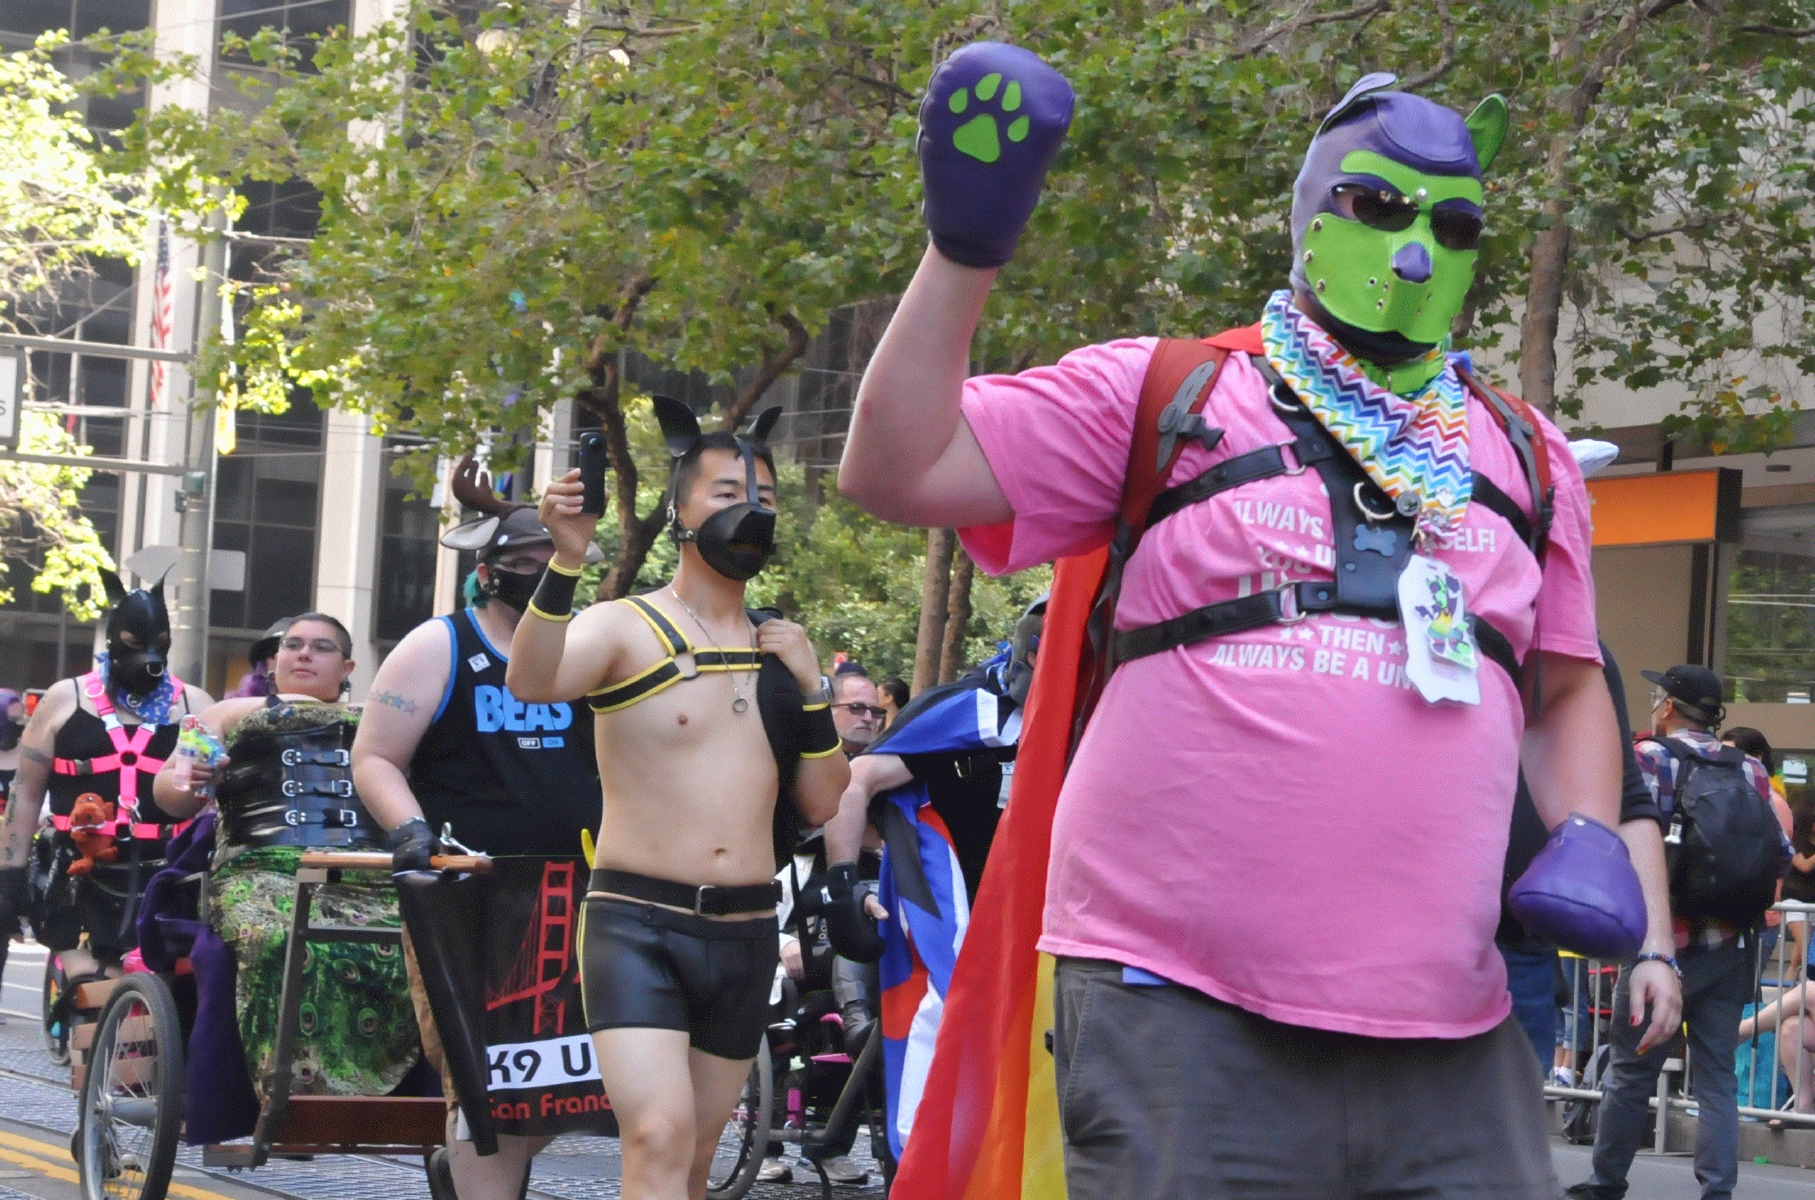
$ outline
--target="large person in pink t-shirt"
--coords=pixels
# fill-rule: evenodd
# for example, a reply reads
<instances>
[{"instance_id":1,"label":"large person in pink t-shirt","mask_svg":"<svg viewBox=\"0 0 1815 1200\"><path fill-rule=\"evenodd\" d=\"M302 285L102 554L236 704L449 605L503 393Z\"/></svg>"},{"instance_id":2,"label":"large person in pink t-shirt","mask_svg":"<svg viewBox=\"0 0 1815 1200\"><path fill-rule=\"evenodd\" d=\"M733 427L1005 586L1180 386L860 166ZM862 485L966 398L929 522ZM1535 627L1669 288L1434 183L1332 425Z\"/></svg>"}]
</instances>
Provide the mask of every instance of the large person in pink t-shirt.
<instances>
[{"instance_id":1,"label":"large person in pink t-shirt","mask_svg":"<svg viewBox=\"0 0 1815 1200\"><path fill-rule=\"evenodd\" d=\"M1511 443L1447 354L1448 330L1469 288L1483 215L1482 175L1507 130L1505 105L1494 97L1467 120L1369 75L1323 122L1293 197L1293 282L1262 310L1262 355L1231 354L1202 408L1205 426L1164 481L1173 486L1276 451L1285 467L1183 503L1150 528L1129 563L1115 619L1122 659L1077 750L1057 806L1041 949L1057 956L1055 1053L1071 1197L1470 1195L1548 1200L1556 1194L1533 1055L1509 1013L1504 966L1494 947L1501 867L1520 762L1547 826L1617 823L1620 771L1615 721L1596 642L1586 489L1560 434L1540 419L1555 485L1543 563L1527 537L1547 513ZM965 378L972 335L996 270L1008 260L1071 117L1070 87L1027 50L985 43L957 52L937 71L923 107L920 147L932 244L867 370L838 482L846 495L885 520L961 528L968 550L988 572L1008 572L1103 545L1114 526L1152 337L1089 346L1022 375ZM1369 551L1406 563L1380 608L1306 608ZM1324 468L1302 469L1329 445L1355 477L1354 492L1328 493ZM1542 667L1532 712L1521 700L1518 665ZM1160 625L1187 613L1212 614L1187 638Z\"/></svg>"}]
</instances>

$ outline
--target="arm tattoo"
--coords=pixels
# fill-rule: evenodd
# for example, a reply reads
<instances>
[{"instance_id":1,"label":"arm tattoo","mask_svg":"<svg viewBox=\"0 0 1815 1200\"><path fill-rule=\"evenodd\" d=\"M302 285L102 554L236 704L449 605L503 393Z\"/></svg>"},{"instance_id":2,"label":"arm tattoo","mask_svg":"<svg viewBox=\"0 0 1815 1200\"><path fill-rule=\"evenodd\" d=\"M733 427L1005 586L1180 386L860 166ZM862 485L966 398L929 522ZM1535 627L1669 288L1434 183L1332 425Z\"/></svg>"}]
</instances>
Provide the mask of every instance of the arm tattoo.
<instances>
[{"instance_id":1,"label":"arm tattoo","mask_svg":"<svg viewBox=\"0 0 1815 1200\"><path fill-rule=\"evenodd\" d=\"M41 752L29 746L21 746L20 751L21 757L47 769L54 769L54 760Z\"/></svg>"},{"instance_id":2,"label":"arm tattoo","mask_svg":"<svg viewBox=\"0 0 1815 1200\"><path fill-rule=\"evenodd\" d=\"M370 694L369 699L371 703L381 704L398 710L409 715L416 713L418 706L414 700L402 696L398 694L384 691L375 691Z\"/></svg>"}]
</instances>

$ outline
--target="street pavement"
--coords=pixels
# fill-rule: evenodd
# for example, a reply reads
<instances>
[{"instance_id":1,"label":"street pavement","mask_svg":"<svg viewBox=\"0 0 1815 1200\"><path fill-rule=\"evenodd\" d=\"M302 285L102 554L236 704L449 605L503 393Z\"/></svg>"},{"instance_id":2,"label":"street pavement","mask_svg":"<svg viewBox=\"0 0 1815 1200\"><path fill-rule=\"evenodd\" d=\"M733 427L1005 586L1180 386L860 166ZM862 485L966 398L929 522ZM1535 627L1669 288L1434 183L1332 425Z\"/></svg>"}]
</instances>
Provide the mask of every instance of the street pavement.
<instances>
[{"instance_id":1,"label":"street pavement","mask_svg":"<svg viewBox=\"0 0 1815 1200\"><path fill-rule=\"evenodd\" d=\"M0 1200L80 1200L76 1173L68 1152L68 1136L74 1125L75 1106L67 1087L67 1073L42 1053L38 1017L44 953L37 945L14 943L6 966L0 1009L7 1023L0 1029ZM300 1200L420 1200L428 1195L419 1163L363 1156L324 1156L311 1162L275 1162L255 1172L232 1174L201 1169L198 1153L183 1151L170 1192L172 1200L252 1200L273 1195ZM538 1158L530 1195L541 1200L615 1200L619 1195L617 1142L607 1138L563 1137ZM1629 1200L1694 1200L1700 1194L1688 1156L1639 1154L1631 1171ZM1815 1171L1743 1162L1737 1200L1811 1200L1815 1195ZM1564 1187L1588 1177L1590 1149L1556 1142L1552 1148L1559 1181ZM758 1200L810 1200L819 1193L808 1172L797 1165L795 1185L760 1185L750 1193ZM837 1187L838 1197L864 1198L881 1196L878 1175L868 1187ZM859 1137L859 1155L868 1138Z\"/></svg>"}]
</instances>

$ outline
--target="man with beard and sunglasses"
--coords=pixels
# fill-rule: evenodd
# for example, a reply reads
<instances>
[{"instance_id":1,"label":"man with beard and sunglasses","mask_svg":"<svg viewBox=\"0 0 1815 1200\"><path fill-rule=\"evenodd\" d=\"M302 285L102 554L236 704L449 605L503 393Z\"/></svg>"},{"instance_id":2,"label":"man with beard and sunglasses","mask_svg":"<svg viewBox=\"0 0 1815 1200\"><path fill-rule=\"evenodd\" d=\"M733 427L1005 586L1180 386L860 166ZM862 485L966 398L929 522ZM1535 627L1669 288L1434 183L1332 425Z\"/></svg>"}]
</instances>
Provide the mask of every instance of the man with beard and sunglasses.
<instances>
[{"instance_id":1,"label":"man with beard and sunglasses","mask_svg":"<svg viewBox=\"0 0 1815 1200\"><path fill-rule=\"evenodd\" d=\"M1359 80L1314 131L1292 198L1290 283L1259 308L1260 324L1197 342L1134 338L1088 347L1020 375L968 377L973 333L997 271L1010 260L1072 115L1071 87L1027 49L987 43L961 48L934 72L921 112L919 148L931 245L866 370L838 478L841 491L879 518L959 529L971 557L992 574L1063 558L1046 629L1081 630L1093 583L1082 555L1110 546L1101 640L1112 670L1066 767L1070 706L1034 713L1020 745L1054 767L1017 781L1054 780L1038 800L1018 788L993 853L1026 828L1007 861L1042 864L1046 902L1038 949L1056 958L1052 1007L1030 1033L1051 1030L1068 1193L1083 1197L1481 1195L1549 1200L1556 1195L1538 1074L1494 948L1501 868L1520 761L1552 840L1513 893L1523 919L1563 945L1631 954L1645 931L1644 897L1617 834L1621 774L1615 721L1597 650L1586 489L1562 437L1548 421L1475 381L1448 341L1473 280L1489 168L1510 126L1504 101L1490 96L1467 119L1371 74ZM1027 1046L996 959L973 928L950 995L926 1096L948 1095L957 1070L970 1087L932 1130L924 1103L896 1185L901 1196L956 1195L975 1183L976 1127L959 1123L992 1105L974 1090L1002 1043ZM1345 921L1328 888L1332 853L1366 917ZM1050 837L1016 817L1051 812ZM1041 678L1076 670L1047 652Z\"/></svg>"},{"instance_id":2,"label":"man with beard and sunglasses","mask_svg":"<svg viewBox=\"0 0 1815 1200\"><path fill-rule=\"evenodd\" d=\"M701 431L696 416L679 401L657 396L653 402L673 459L668 492L669 534L680 550L676 575L658 590L572 612L574 586L599 515L582 511L584 490L577 471L547 487L540 512L558 547L513 642L509 685L527 700L585 694L595 714L604 811L581 936L585 1010L604 1084L622 1129L623 1193L628 1200L700 1200L721 1135L765 1038L779 953L777 862L792 853L801 822L818 825L834 814L849 774L817 654L801 626L745 606L745 587L775 552L775 474L765 437L781 410L766 409L743 435Z\"/></svg>"},{"instance_id":3,"label":"man with beard and sunglasses","mask_svg":"<svg viewBox=\"0 0 1815 1200\"><path fill-rule=\"evenodd\" d=\"M72 982L114 969L137 942L133 922L138 899L177 820L159 809L152 794L153 779L176 745L182 718L213 703L206 693L169 672L170 625L161 582L129 593L113 572L101 572L112 605L106 625L107 647L88 674L56 682L39 702L19 742L20 763L0 834L0 927L11 928L26 900L27 858L47 793L57 847L52 876L35 916L40 940L59 955ZM67 869L80 855L74 843L77 833L112 852L73 879Z\"/></svg>"},{"instance_id":4,"label":"man with beard and sunglasses","mask_svg":"<svg viewBox=\"0 0 1815 1200\"><path fill-rule=\"evenodd\" d=\"M370 814L389 832L395 871L425 871L446 828L460 846L495 858L480 916L470 907L431 930L418 927L406 906L406 966L427 1056L442 1076L449 1106L447 1150L430 1161L436 1195L471 1200L516 1200L534 1158L559 1132L610 1132L609 1117L596 1101L577 1118L532 1102L529 1116L497 1125L497 1153L480 1154L471 1111L462 1129L461 1109L476 1098L459 1096L461 1057L485 1048L460 1041L458 1026L438 1020L430 992L438 962L423 968L423 943L445 935L453 955L489 965L511 962L539 893L548 891L548 862L570 875L596 819L597 785L590 714L582 703L524 704L506 683L509 647L555 543L531 506L501 502L468 458L457 469L452 490L467 506L487 513L448 532L441 541L450 548L477 552L478 562L462 588L469 606L416 627L386 656L373 681L352 751L354 783ZM469 1025L500 1040L482 1013L468 1011ZM467 1009L477 997L447 997ZM536 1025L535 1034L565 1034ZM558 978L571 976L571 961Z\"/></svg>"}]
</instances>

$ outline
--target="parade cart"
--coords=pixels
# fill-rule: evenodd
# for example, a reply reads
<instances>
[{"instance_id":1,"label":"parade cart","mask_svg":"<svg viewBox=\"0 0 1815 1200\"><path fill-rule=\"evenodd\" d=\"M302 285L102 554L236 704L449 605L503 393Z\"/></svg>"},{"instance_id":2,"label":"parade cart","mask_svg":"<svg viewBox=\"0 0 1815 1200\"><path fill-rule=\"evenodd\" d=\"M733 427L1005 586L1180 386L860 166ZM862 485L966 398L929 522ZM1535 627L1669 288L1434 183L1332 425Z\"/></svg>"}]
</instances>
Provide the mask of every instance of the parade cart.
<instances>
[{"instance_id":1,"label":"parade cart","mask_svg":"<svg viewBox=\"0 0 1815 1200\"><path fill-rule=\"evenodd\" d=\"M163 1200L169 1187L184 1119L185 1055L195 1020L197 988L187 959L170 972L135 971L113 979L83 983L76 990L69 1042L72 1055L71 1084L79 1097L78 1124L71 1145L86 1200ZM346 870L390 872L389 854L310 850L302 855L296 875L296 897L285 956L275 1060L252 1138L204 1148L204 1166L255 1169L270 1159L353 1153L428 1157L446 1142L446 1103L439 1097L293 1095L292 1065L300 1017L305 956L310 943L400 943L401 928L321 925L311 921L314 892ZM433 858L437 870L482 873L490 868L485 857ZM191 877L205 895L206 873Z\"/></svg>"}]
</instances>

